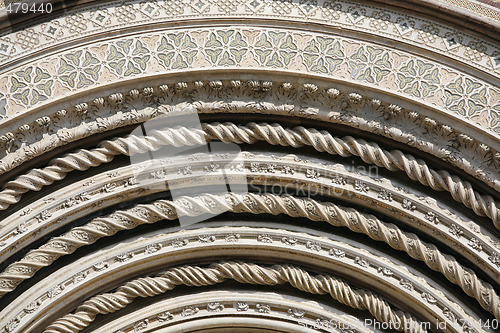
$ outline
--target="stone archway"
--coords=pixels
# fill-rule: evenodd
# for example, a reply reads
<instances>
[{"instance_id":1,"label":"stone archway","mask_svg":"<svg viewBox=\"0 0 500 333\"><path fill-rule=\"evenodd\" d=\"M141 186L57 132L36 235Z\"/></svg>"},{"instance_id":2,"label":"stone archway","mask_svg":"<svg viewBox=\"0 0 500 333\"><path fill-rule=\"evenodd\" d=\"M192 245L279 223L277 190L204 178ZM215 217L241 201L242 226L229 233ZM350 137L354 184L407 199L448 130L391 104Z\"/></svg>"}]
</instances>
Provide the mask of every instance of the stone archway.
<instances>
[{"instance_id":1,"label":"stone archway","mask_svg":"<svg viewBox=\"0 0 500 333\"><path fill-rule=\"evenodd\" d=\"M447 1L360 2L354 1L84 1L71 4L55 1L52 14L6 18L0 41L0 149L0 305L0 326L3 332L197 332L201 331L296 332L347 330L377 333L385 328L408 332L494 332L500 318L499 280L500 176L500 114L498 8L475 1L446 6ZM160 156L152 165L149 157Z\"/></svg>"}]
</instances>

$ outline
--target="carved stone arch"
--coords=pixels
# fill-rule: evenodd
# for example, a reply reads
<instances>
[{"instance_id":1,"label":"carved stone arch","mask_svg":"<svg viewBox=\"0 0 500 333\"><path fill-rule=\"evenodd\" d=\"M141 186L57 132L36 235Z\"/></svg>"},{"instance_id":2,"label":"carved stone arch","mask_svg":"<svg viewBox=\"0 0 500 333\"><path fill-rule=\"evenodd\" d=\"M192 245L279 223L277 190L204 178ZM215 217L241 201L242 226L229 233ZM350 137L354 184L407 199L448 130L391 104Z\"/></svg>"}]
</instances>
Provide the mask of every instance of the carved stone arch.
<instances>
[{"instance_id":1,"label":"carved stone arch","mask_svg":"<svg viewBox=\"0 0 500 333\"><path fill-rule=\"evenodd\" d=\"M115 205L125 197L129 200L140 200L170 188L162 186L165 182L160 175L179 174L175 177L169 179L169 184L181 183L186 195L196 195L201 185L215 185L221 174L209 168L231 161L226 167L231 168L240 166L241 170L226 171L225 176L231 184L249 182L259 190L278 188L288 195L322 197L349 205L356 205L400 222L404 229L409 228L422 232L436 244L446 245L444 238L461 245L456 251L470 261L477 263L478 268L495 280L498 276L498 271L493 263L487 260L487 256L495 249L494 234L477 230L473 233L467 229L474 220L457 212L453 208L423 192L406 190L401 190L406 184L390 178L371 175L363 175L348 169L349 165L342 164L320 163L306 160L303 155L275 155L271 157L261 154L243 152L246 162L242 164L231 157L203 156L194 161L184 157L171 160L168 165L148 166L147 176L152 178L146 186L133 178L137 176L132 167L124 167L86 179L62 189L51 195L53 199L45 205L46 197L25 207L22 211L4 220L2 237L5 241L5 249L1 254L3 260L13 256L20 251L11 245L17 244L21 248L34 243L33 237L40 238L65 225L70 226L80 217L93 214L100 209ZM356 232L364 233L374 238L388 242L394 247L397 243L378 237L376 232L360 230L348 224L343 224ZM468 247L473 240L482 244L481 248ZM111 236L114 231L105 234L93 234L97 238ZM17 221L23 217L28 220L20 227ZM450 238L442 230L453 230ZM0 272L0 279L10 275ZM181 174L187 168L191 170L189 174ZM68 254L75 249L64 250ZM30 272L25 278L30 276L35 272Z\"/></svg>"},{"instance_id":2,"label":"carved stone arch","mask_svg":"<svg viewBox=\"0 0 500 333\"><path fill-rule=\"evenodd\" d=\"M498 40L500 13L497 5L473 0L380 1L330 0L231 0L80 1L69 4L53 0L51 13L0 16L0 323L0 332L55 332L179 330L212 332L231 322L241 329L258 326L260 331L304 331L286 296L319 301L312 307L308 302L309 323L330 319L357 323L352 332L379 331L363 324L361 319L431 323L431 327L398 329L409 332L437 331L440 322L447 332L494 332L500 318L500 139L500 46ZM245 290L251 314L224 307L221 314L211 313L207 304L228 301L237 290ZM170 305L167 289L185 283L172 297L190 314ZM152 164L142 160L174 148L179 151ZM275 286L271 294L254 283ZM215 147L234 147L236 152L217 151ZM345 298L347 288L362 292ZM336 300L313 296L327 292ZM148 309L161 308L149 319ZM182 324L167 315L176 312ZM190 225L185 218L201 217ZM161 314L168 320L158 325ZM351 311L340 302L359 309Z\"/></svg>"},{"instance_id":3,"label":"carved stone arch","mask_svg":"<svg viewBox=\"0 0 500 333\"><path fill-rule=\"evenodd\" d=\"M144 330L157 331L164 327L165 331L177 332L183 329L194 329L217 330L217 332L234 331L239 329L252 332L260 332L265 330L288 332L325 332L335 328L350 327L362 332L369 332L376 331L364 326L362 322L342 309L334 309L330 307L328 312L321 311L319 307L306 297L300 298L294 295L288 297L269 291L263 293L267 298L261 299L259 294L250 292L246 289L230 291L218 290L204 292L199 296L207 301L204 305L196 304L196 300L188 295L179 295L170 302L160 301L154 303L149 306L129 314L129 321L122 317L118 320L110 321L101 329L135 327L144 327ZM191 316L197 317L184 324L182 319ZM326 321L327 316L331 316L335 312L335 317ZM294 317L297 321L289 320ZM232 316L236 312L238 317ZM250 330L252 326L255 331Z\"/></svg>"},{"instance_id":4,"label":"carved stone arch","mask_svg":"<svg viewBox=\"0 0 500 333\"><path fill-rule=\"evenodd\" d=\"M29 316L24 316L21 325L26 329L35 329L51 318L64 315L65 308L59 300L65 300L66 304L77 304L82 299L81 295L90 291L95 294L127 282L130 276L134 276L141 272L162 270L165 265L172 267L178 262L197 260L206 263L216 262L232 253L231 257L243 260L249 257L248 252L253 249L262 262L290 263L296 266L307 267L307 271L318 271L322 274L340 275L346 281L350 279L363 280L371 285L370 290L374 290L396 307L414 313L423 309L417 316L429 320L446 320L446 315L452 314L467 321L471 320L465 310L468 305L457 298L448 299L435 288L439 286L438 279L425 282L418 277L418 269L412 268L408 271L397 259L361 250L356 242L347 238L337 237L333 240L326 238L327 233L318 233L307 226L293 227L289 230L279 230L279 224L269 224L270 228L249 228L241 221L238 226L215 227L210 224L196 229L169 232L164 228L162 233L154 232L129 241L126 253L121 246L109 246L90 260L83 258L71 264L72 270L63 268L56 270L45 280L34 285L24 293L36 307ZM24 302L16 302L12 308L22 312ZM395 300L394 294L404 294ZM134 306L135 299L129 305ZM52 302L47 301L47 294Z\"/></svg>"}]
</instances>

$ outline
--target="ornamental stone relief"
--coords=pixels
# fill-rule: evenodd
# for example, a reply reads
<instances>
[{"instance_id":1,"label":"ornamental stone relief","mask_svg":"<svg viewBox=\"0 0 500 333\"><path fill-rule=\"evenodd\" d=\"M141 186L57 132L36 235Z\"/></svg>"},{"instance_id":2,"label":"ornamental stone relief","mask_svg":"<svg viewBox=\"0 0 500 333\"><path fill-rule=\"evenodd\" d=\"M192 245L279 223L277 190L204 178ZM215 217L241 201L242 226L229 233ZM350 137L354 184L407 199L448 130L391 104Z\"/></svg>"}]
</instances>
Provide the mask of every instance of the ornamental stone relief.
<instances>
[{"instance_id":1,"label":"ornamental stone relief","mask_svg":"<svg viewBox=\"0 0 500 333\"><path fill-rule=\"evenodd\" d=\"M500 90L484 82L429 60L425 60L403 52L337 37L288 31L233 27L229 29L202 29L180 32L176 31L115 40L67 52L15 70L4 77L4 85L0 90L7 100L7 117L15 116L19 112L84 90L134 77L187 70L215 68L282 69L298 73L311 73L398 93L402 96L429 104L476 123L494 133L500 133Z\"/></svg>"},{"instance_id":2,"label":"ornamental stone relief","mask_svg":"<svg viewBox=\"0 0 500 333\"><path fill-rule=\"evenodd\" d=\"M373 215L358 212L354 209L336 205L328 202L321 202L311 199L298 198L287 195L261 194L236 195L231 193L226 195L217 195L207 194L195 197L185 197L175 201L159 200L151 204L139 205L126 211L117 211L106 217L98 217L86 225L74 228L63 235L54 238L38 249L30 251L23 259L10 265L8 269L1 274L2 296L15 289L20 282L33 276L37 270L50 265L60 257L73 253L76 248L91 244L100 238L113 235L120 230L130 230L141 224L158 222L162 220L174 220L179 216L195 216L205 213L219 212L221 208L236 213L266 213L274 215L283 214L293 217L304 217L314 221L325 221L335 226L344 226L355 232L365 233L375 240L385 242L395 249L407 252L410 257L423 262L430 268L443 274L449 281L458 285L468 295L476 299L484 309L491 313L498 319L500 315L500 300L493 286L478 277L473 270L460 264L454 257L442 252L434 245L421 240L413 233L404 232L394 224L381 221ZM180 248L189 245L188 240L177 238L166 247ZM242 238L239 233L230 233L224 238L226 242L239 242ZM133 259L133 253L127 252L118 255L116 259L121 262ZM315 242L306 243L306 248L313 251L319 251L324 249ZM366 261L359 256L354 259L359 266L368 267ZM61 243L75 247L68 249L60 246ZM103 229L102 224L113 227Z\"/></svg>"},{"instance_id":3,"label":"ornamental stone relief","mask_svg":"<svg viewBox=\"0 0 500 333\"><path fill-rule=\"evenodd\" d=\"M466 313L457 299L440 293L437 281L420 279L414 270L409 270L396 259L392 257L383 257L360 248L357 244L346 243L335 236L331 239L298 231L261 228L237 227L221 227L192 230L187 230L171 233L164 233L134 240L129 248L135 255L130 261L116 260L122 256L117 248L104 250L93 260L83 263L74 263L70 266L77 266L74 276L69 272L58 276L54 286L49 289L46 285L30 295L29 306L20 308L16 306L18 313L10 315L12 321L26 325L51 309L51 304L72 294L84 292L86 287L98 280L107 279L127 267L138 265L147 257L152 261L158 261L201 248L205 251L216 251L221 248L227 251L234 251L239 248L249 249L257 246L263 234L270 239L268 250L264 251L271 257L273 252L278 253L293 246L293 251L289 254L303 260L328 262L330 268L341 267L354 276L367 276L387 288L404 294L406 299L422 303L429 311L429 315L445 320L459 332L467 332L459 319L470 322L479 332L483 332L476 321ZM184 248L175 247L171 244L178 239L184 239L188 246ZM236 233L244 240L244 245L228 240ZM200 232L214 239L208 244L199 238ZM243 311L255 308L248 304L242 304L239 308ZM152 247L159 249L152 255L147 250ZM313 249L307 244L318 244L319 250ZM286 239L295 239L293 245L287 244ZM215 311L217 307L213 305L211 310ZM81 279L74 278L80 275Z\"/></svg>"},{"instance_id":4,"label":"ornamental stone relief","mask_svg":"<svg viewBox=\"0 0 500 333\"><path fill-rule=\"evenodd\" d=\"M300 85L285 82L232 80L228 81L211 81L181 82L116 93L78 104L66 110L61 110L38 119L0 137L0 143L5 155L0 162L0 172L6 172L27 161L64 144L123 126L149 120L159 116L169 116L181 114L185 108L195 108L199 114L210 114L216 112L232 113L269 114L307 118L345 125L385 136L434 155L451 163L493 187L498 189L498 170L500 163L500 153L476 139L455 129L452 123L442 123L411 110L404 109L400 106L357 94L308 83Z\"/></svg>"},{"instance_id":5,"label":"ornamental stone relief","mask_svg":"<svg viewBox=\"0 0 500 333\"><path fill-rule=\"evenodd\" d=\"M69 40L126 27L143 26L171 20L191 20L199 17L205 20L217 19L221 17L250 18L255 19L264 18L268 20L285 18L290 20L319 23L337 29L346 28L401 41L454 58L487 71L500 71L500 54L498 46L488 42L480 41L476 37L438 22L416 16L414 12L409 15L372 4L366 5L355 2L326 0L312 1L228 0L223 1L205 0L165 0L149 1L110 1L105 4L89 5L82 9L72 9L65 15L20 31L3 34L0 38L0 64L7 65L14 60L25 58L35 51L62 43ZM500 20L500 11L496 10L493 14Z\"/></svg>"},{"instance_id":6,"label":"ornamental stone relief","mask_svg":"<svg viewBox=\"0 0 500 333\"><path fill-rule=\"evenodd\" d=\"M245 28L235 27L220 29L197 29L180 31L167 31L161 34L149 34L113 40L74 50L33 63L5 74L3 80L4 84L0 91L7 100L5 117L9 118L28 108L37 107L83 90L140 76L199 69L266 69L315 74L347 82L354 82L400 95L436 108L446 110L452 114L477 124L496 134L500 133L500 90L484 81L462 73L438 63L406 53L368 43L324 35L276 29Z\"/></svg>"},{"instance_id":7,"label":"ornamental stone relief","mask_svg":"<svg viewBox=\"0 0 500 333\"><path fill-rule=\"evenodd\" d=\"M235 178L253 185L278 185L289 180L286 175L293 174L294 181L289 191L305 195L319 194L357 202L370 201L385 214L398 217L401 222L414 225L429 235L454 242L457 249L467 251L467 244L477 251L489 256L500 250L500 245L491 238L492 234L484 233L476 223L462 215L456 215L451 208L445 209L442 203L438 209L437 201L424 194L398 186L393 180L376 177L352 170L348 166L337 164L311 162L292 155L283 156L277 155L270 157L244 152L246 162L236 168L232 165L228 165L231 171L226 173L228 179ZM59 226L70 223L84 212L88 214L96 210L109 206L126 198L130 199L161 191L162 187L154 184L162 182L162 178L158 178L157 174L175 174L180 165L188 165L192 171L189 175L179 174L179 180L185 187L196 186L218 177L205 166L213 162L197 163L191 168L192 158L164 161L157 167L151 167L146 177L152 177L155 183L147 182L147 186L141 185L142 180L136 178L130 167L122 168L116 172L103 174L96 178L87 179L79 183L75 188L71 186L53 194L53 200L42 199L19 212L3 220L0 226L2 230L0 234L0 256L4 259L17 251L14 242L18 245L27 244L32 234L43 235L51 231L52 226ZM307 175L308 170L314 170L321 178L311 181ZM227 160L217 160L222 157L213 156L209 159L222 164L227 164ZM474 256L470 258L483 268L482 259ZM100 231L108 231L109 227L99 224ZM453 238L446 234L447 229ZM429 222L429 215L434 218ZM17 221L23 221L20 226ZM364 185L361 189L358 184Z\"/></svg>"},{"instance_id":8,"label":"ornamental stone relief","mask_svg":"<svg viewBox=\"0 0 500 333\"><path fill-rule=\"evenodd\" d=\"M328 294L348 308L366 310L362 316L417 325L399 331L428 332L418 325L428 319L447 323L450 332L491 333L480 321L484 318L500 320L500 244L497 237L500 226L500 87L500 47L486 27L500 30L500 25L449 8L431 15L426 4L416 15L411 8L416 2L386 4L381 0L362 4L352 0L122 0L97 3L90 1L68 11L0 34L0 179L5 181L0 192L0 332L78 332L105 323L97 331L138 332L206 319L280 316L283 321L304 318L322 324L330 318L284 302L267 302L253 285L253 297L199 299L192 290L191 302L159 307L155 313L134 307L134 299L141 296L151 306L177 285L220 288L228 294L239 288L236 282L276 286L290 283L289 294ZM241 159L234 159L233 153L188 153L160 158L157 164L126 162L129 156L149 155L166 147L191 148L200 143L241 145ZM189 114L200 116L199 123L127 135L133 127ZM432 0L466 6L500 22L499 10L462 0ZM219 184L246 184L246 191L216 191ZM182 218L202 217L200 224L182 224ZM102 315L131 305L128 309L103 320ZM471 18L471 25L453 22L460 17ZM440 19L451 10L450 19Z\"/></svg>"}]
</instances>

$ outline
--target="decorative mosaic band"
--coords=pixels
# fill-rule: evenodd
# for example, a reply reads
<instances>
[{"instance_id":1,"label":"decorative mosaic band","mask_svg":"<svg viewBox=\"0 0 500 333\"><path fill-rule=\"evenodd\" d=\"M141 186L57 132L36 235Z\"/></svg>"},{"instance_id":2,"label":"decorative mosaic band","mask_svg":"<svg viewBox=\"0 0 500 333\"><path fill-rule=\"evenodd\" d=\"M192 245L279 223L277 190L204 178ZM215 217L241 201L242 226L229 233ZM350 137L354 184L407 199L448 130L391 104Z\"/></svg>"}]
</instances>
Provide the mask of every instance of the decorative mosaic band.
<instances>
[{"instance_id":1,"label":"decorative mosaic band","mask_svg":"<svg viewBox=\"0 0 500 333\"><path fill-rule=\"evenodd\" d=\"M302 33L286 30L232 27L217 29L196 29L143 35L118 39L83 47L27 65L9 73L0 79L0 98L6 98L6 116L11 117L23 111L83 90L135 77L198 69L254 69L285 70L290 72L315 74L343 81L350 81L395 93L431 106L446 110L452 114L475 123L496 133L500 133L500 89L480 80L435 62L411 54L393 50L373 44L319 34Z\"/></svg>"},{"instance_id":2,"label":"decorative mosaic band","mask_svg":"<svg viewBox=\"0 0 500 333\"><path fill-rule=\"evenodd\" d=\"M492 19L499 20L499 13L493 8L488 7L491 6L500 8L500 0L439 0L439 1L451 4L468 10L475 13L488 17ZM485 7L483 4L490 5Z\"/></svg>"},{"instance_id":3,"label":"decorative mosaic band","mask_svg":"<svg viewBox=\"0 0 500 333\"><path fill-rule=\"evenodd\" d=\"M158 24L165 26L166 22L199 19L206 21L228 18L254 20L261 18L271 22L276 19L286 19L294 22L317 23L337 29L348 29L372 35L382 38L395 40L433 52L438 52L466 64L480 68L487 74L500 70L500 50L498 46L479 39L475 36L444 25L438 22L399 12L377 7L377 4L364 5L357 2L325 0L305 0L296 2L287 0L188 0L126 1L120 0L86 6L80 9L70 10L64 15L47 22L25 27L22 31L6 32L0 39L0 64L6 65L13 61L28 57L31 52L37 57L44 57L47 50L67 42L72 42L99 33L122 31L134 27L138 30L145 31ZM463 2L472 7L487 7L493 13L489 16L500 20L499 11L475 2L454 0L449 2L458 5ZM35 55L34 51L45 51Z\"/></svg>"}]
</instances>

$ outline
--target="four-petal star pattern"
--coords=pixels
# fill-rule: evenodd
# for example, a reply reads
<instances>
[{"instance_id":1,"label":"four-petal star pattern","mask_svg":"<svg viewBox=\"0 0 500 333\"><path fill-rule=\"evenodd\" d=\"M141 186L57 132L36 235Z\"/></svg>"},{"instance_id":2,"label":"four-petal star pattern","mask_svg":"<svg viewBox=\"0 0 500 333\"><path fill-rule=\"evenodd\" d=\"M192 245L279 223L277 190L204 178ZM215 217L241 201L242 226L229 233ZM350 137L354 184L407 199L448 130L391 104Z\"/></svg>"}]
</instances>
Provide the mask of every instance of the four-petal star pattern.
<instances>
[{"instance_id":1,"label":"four-petal star pattern","mask_svg":"<svg viewBox=\"0 0 500 333\"><path fill-rule=\"evenodd\" d=\"M147 34L143 36L122 38L93 46L83 46L54 57L48 57L38 62L12 71L6 88L0 90L6 100L6 116L13 109L18 111L51 99L58 93L78 90L119 79L165 71L208 67L240 67L286 69L319 74L381 87L393 87L396 92L416 99L431 100L454 113L499 131L499 107L493 102L499 99L500 91L484 82L464 74L454 73L448 68L445 74L440 64L410 55L396 54L388 48L368 43L353 43L340 37L324 36L318 33L298 34L285 30L229 28L225 27ZM304 0L299 3L301 10L308 11L311 1Z\"/></svg>"},{"instance_id":2,"label":"four-petal star pattern","mask_svg":"<svg viewBox=\"0 0 500 333\"><path fill-rule=\"evenodd\" d=\"M47 100L52 93L52 86L54 81L49 73L40 67L34 66L30 66L22 70L15 72L11 79L10 93L12 98L16 101L21 103L27 106L31 106L43 101Z\"/></svg>"}]
</instances>

